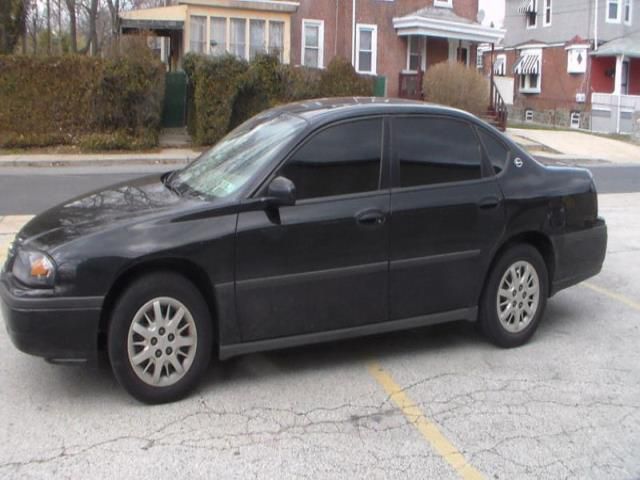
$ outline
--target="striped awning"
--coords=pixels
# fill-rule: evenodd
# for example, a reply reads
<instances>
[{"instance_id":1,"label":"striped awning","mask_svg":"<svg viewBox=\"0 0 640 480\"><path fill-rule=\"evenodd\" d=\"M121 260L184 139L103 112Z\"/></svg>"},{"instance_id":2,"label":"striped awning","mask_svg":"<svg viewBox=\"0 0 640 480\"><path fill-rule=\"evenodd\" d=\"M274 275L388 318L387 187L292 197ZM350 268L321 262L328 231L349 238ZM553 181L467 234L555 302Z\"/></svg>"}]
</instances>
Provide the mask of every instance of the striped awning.
<instances>
[{"instance_id":1,"label":"striped awning","mask_svg":"<svg viewBox=\"0 0 640 480\"><path fill-rule=\"evenodd\" d=\"M528 14L537 13L537 1L535 0L524 0L518 9L518 12L522 14Z\"/></svg>"},{"instance_id":2,"label":"striped awning","mask_svg":"<svg viewBox=\"0 0 640 480\"><path fill-rule=\"evenodd\" d=\"M505 57L498 57L494 63L493 70L495 75L502 76L506 75L506 61Z\"/></svg>"},{"instance_id":3,"label":"striped awning","mask_svg":"<svg viewBox=\"0 0 640 480\"><path fill-rule=\"evenodd\" d=\"M513 67L514 74L522 75L539 74L540 72L540 56L536 54L527 54L520 57Z\"/></svg>"}]
</instances>

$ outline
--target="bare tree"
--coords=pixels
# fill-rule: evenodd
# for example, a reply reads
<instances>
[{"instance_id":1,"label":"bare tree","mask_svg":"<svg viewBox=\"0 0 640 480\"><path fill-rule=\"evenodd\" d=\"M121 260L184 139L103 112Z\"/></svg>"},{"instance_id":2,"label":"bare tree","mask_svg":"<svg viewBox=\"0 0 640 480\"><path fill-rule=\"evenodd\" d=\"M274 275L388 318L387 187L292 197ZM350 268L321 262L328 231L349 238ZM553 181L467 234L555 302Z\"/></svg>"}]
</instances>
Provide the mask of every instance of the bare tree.
<instances>
[{"instance_id":1,"label":"bare tree","mask_svg":"<svg viewBox=\"0 0 640 480\"><path fill-rule=\"evenodd\" d=\"M0 54L7 54L13 52L20 38L23 37L23 51L26 51L26 35L25 35L28 6L27 0L0 0Z\"/></svg>"},{"instance_id":2,"label":"bare tree","mask_svg":"<svg viewBox=\"0 0 640 480\"><path fill-rule=\"evenodd\" d=\"M72 52L76 54L78 50L77 45L77 25L76 4L76 0L65 0L65 1L69 15L69 21L70 41L71 45L70 46Z\"/></svg>"}]
</instances>

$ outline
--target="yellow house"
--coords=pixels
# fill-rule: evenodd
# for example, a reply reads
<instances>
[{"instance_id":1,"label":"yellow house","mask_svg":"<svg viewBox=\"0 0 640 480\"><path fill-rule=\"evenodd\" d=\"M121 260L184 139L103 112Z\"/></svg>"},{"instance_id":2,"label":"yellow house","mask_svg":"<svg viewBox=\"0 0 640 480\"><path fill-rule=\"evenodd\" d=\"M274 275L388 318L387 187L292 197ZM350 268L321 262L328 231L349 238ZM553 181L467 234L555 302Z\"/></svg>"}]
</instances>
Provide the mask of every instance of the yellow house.
<instances>
[{"instance_id":1,"label":"yellow house","mask_svg":"<svg viewBox=\"0 0 640 480\"><path fill-rule=\"evenodd\" d=\"M159 37L169 37L168 50L165 57L170 69L174 71L181 68L182 59L185 53L192 52L214 55L229 53L248 60L254 57L257 53L268 52L279 56L282 63L290 62L291 15L297 11L300 2L284 0L179 0L177 5L128 11L120 14L122 34L150 32Z\"/></svg>"}]
</instances>

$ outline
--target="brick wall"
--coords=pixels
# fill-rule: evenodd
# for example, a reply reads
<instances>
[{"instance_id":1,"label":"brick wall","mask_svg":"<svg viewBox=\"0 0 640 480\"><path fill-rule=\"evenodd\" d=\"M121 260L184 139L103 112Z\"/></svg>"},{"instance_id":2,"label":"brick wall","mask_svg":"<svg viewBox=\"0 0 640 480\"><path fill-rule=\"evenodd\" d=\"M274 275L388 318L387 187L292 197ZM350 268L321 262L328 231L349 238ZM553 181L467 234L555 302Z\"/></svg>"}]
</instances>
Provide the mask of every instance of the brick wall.
<instances>
[{"instance_id":1,"label":"brick wall","mask_svg":"<svg viewBox=\"0 0 640 480\"><path fill-rule=\"evenodd\" d=\"M406 66L407 39L398 37L393 26L392 18L406 15L424 7L433 6L433 0L396 0L392 2L377 0L356 0L356 23L377 24L377 74L387 76L387 91L389 96L396 96L398 92L398 75ZM303 19L324 20L324 67L328 64L335 55L351 60L352 32L352 0L301 0L299 10L292 16L291 62L297 65L301 64L301 33ZM476 21L479 0L453 0L453 10L458 15ZM433 58L446 60L448 53L447 40L429 39L427 55L429 64L433 64ZM471 48L469 53L471 66L475 61L475 48ZM431 51L435 52L435 57L429 56Z\"/></svg>"}]
</instances>

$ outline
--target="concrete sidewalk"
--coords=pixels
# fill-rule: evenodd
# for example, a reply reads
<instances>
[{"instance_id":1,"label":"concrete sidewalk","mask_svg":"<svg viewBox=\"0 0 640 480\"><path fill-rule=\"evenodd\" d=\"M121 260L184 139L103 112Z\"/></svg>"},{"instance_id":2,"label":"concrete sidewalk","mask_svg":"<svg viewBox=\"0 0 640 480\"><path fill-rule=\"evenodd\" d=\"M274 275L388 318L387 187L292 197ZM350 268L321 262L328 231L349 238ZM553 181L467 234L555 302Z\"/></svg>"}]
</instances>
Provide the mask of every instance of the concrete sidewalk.
<instances>
[{"instance_id":1,"label":"concrete sidewalk","mask_svg":"<svg viewBox=\"0 0 640 480\"><path fill-rule=\"evenodd\" d=\"M604 163L634 165L640 165L640 146L635 144L578 131L563 131L508 128L507 133L514 141L527 149L535 156L567 163Z\"/></svg>"},{"instance_id":2,"label":"concrete sidewalk","mask_svg":"<svg viewBox=\"0 0 640 480\"><path fill-rule=\"evenodd\" d=\"M201 152L190 149L177 149L163 149L158 152L150 153L141 153L137 152L125 153L72 154L16 154L0 155L0 167L48 167L63 166L67 167L102 166L110 166L119 165L123 166L163 164L172 165L183 165L195 159Z\"/></svg>"}]
</instances>

